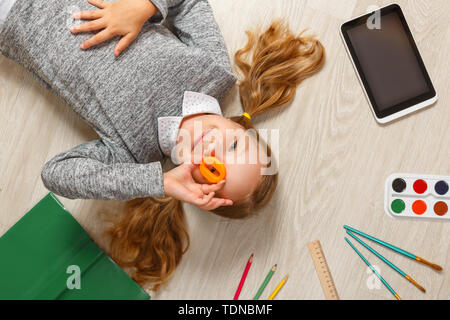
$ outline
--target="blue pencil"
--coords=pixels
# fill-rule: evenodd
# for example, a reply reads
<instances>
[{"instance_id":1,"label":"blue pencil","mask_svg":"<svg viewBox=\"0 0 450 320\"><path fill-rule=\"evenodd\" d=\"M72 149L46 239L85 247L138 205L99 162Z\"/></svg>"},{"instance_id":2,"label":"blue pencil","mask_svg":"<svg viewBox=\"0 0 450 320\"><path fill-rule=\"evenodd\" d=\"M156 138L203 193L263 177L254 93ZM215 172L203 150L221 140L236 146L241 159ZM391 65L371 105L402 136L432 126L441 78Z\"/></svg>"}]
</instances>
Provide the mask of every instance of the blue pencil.
<instances>
[{"instance_id":1,"label":"blue pencil","mask_svg":"<svg viewBox=\"0 0 450 320\"><path fill-rule=\"evenodd\" d=\"M346 236L345 239L347 242L361 258L369 267L375 274L383 283L390 292L399 300L401 300L401 298L399 296L385 280L373 267L370 263L354 246Z\"/></svg>"},{"instance_id":2,"label":"blue pencil","mask_svg":"<svg viewBox=\"0 0 450 320\"><path fill-rule=\"evenodd\" d=\"M347 230L347 233L361 244L370 251L383 261L392 268L409 281L422 291L425 292L427 291L421 286L413 279L403 271L391 262L385 258L375 250L368 245L363 241L354 235L351 231Z\"/></svg>"}]
</instances>

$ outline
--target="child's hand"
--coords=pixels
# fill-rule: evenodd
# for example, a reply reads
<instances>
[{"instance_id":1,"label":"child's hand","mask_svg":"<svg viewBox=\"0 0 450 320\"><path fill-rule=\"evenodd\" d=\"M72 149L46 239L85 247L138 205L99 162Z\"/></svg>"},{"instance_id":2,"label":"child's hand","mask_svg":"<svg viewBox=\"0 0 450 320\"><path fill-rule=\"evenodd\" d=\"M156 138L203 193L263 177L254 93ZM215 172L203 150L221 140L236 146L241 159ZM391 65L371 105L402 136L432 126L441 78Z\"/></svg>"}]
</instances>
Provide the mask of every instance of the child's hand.
<instances>
[{"instance_id":1,"label":"child's hand","mask_svg":"<svg viewBox=\"0 0 450 320\"><path fill-rule=\"evenodd\" d=\"M117 56L132 43L139 33L144 23L158 11L155 5L149 0L119 0L115 2L109 2L101 0L88 0L89 3L99 8L101 10L92 10L73 13L73 18L92 21L75 26L70 29L73 34L104 29L95 35L81 44L81 49L87 49L111 38L115 36L122 36L115 48L113 53Z\"/></svg>"},{"instance_id":2,"label":"child's hand","mask_svg":"<svg viewBox=\"0 0 450 320\"><path fill-rule=\"evenodd\" d=\"M192 177L192 172L195 167L195 165L191 163L185 163L163 174L163 176L165 195L183 201L193 204L206 211L213 210L221 206L229 206L233 204L232 200L219 198L214 198L214 194L224 186L225 182L224 180L217 184L199 184L194 181Z\"/></svg>"}]
</instances>

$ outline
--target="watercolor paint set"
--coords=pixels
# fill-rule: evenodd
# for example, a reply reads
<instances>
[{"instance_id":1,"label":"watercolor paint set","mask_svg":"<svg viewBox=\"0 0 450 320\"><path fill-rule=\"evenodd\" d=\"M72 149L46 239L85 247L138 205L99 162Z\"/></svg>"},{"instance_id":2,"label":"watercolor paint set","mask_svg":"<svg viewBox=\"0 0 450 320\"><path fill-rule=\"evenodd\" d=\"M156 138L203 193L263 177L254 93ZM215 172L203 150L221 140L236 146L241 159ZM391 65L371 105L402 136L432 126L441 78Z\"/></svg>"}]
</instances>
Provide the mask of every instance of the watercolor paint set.
<instances>
[{"instance_id":1,"label":"watercolor paint set","mask_svg":"<svg viewBox=\"0 0 450 320\"><path fill-rule=\"evenodd\" d=\"M385 186L385 210L388 215L397 218L425 218L450 220L449 206L450 204L450 176L423 175L413 174L393 174L387 178Z\"/></svg>"}]
</instances>

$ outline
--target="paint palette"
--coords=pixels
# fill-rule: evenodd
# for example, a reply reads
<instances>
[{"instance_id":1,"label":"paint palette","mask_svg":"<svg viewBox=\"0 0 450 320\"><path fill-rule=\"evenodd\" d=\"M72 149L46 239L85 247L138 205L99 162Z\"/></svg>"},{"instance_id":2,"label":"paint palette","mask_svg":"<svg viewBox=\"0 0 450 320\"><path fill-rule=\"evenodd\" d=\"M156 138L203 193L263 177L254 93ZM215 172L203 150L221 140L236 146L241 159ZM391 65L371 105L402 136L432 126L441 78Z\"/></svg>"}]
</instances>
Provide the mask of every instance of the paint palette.
<instances>
[{"instance_id":1,"label":"paint palette","mask_svg":"<svg viewBox=\"0 0 450 320\"><path fill-rule=\"evenodd\" d=\"M395 218L426 218L450 220L450 214L449 210L450 202L450 176L444 176L422 175L412 174L393 174L387 178L385 186L385 210L387 214Z\"/></svg>"}]
</instances>

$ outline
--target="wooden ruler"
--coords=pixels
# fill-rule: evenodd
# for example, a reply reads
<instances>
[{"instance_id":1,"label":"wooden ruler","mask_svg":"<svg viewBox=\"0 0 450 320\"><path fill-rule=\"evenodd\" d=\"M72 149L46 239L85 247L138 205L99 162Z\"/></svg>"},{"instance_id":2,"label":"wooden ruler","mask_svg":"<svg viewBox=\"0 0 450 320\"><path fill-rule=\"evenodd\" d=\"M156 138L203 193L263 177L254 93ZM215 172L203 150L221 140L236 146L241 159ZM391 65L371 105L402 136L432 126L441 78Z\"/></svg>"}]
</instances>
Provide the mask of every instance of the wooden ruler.
<instances>
[{"instance_id":1,"label":"wooden ruler","mask_svg":"<svg viewBox=\"0 0 450 320\"><path fill-rule=\"evenodd\" d=\"M312 242L308 243L308 247L314 263L316 271L326 298L328 300L340 300L338 295L337 290L333 281L332 276L327 263L319 240L317 240Z\"/></svg>"}]
</instances>

